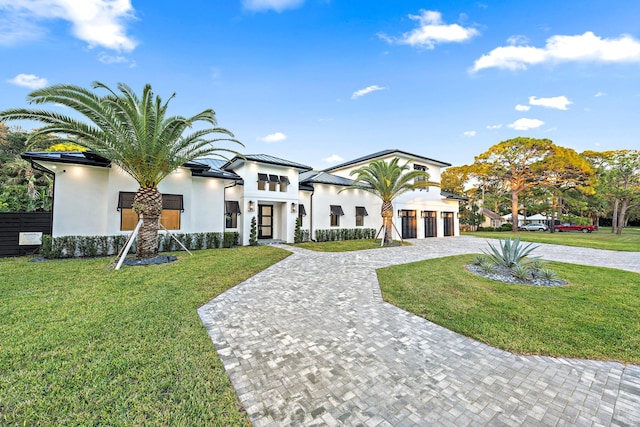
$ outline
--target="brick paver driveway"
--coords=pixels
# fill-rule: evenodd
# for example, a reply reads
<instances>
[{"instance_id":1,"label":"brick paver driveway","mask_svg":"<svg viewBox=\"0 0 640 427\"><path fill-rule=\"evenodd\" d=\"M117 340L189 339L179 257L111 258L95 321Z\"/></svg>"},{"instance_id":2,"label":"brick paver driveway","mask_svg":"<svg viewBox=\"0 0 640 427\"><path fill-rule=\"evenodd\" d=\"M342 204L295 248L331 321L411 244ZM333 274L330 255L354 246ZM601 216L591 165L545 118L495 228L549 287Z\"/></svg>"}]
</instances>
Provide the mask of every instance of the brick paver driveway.
<instances>
[{"instance_id":1,"label":"brick paver driveway","mask_svg":"<svg viewBox=\"0 0 640 427\"><path fill-rule=\"evenodd\" d=\"M640 425L640 367L617 363L516 355L481 344L396 308L382 301L375 272L375 268L430 258L466 253L479 253L486 245L485 239L460 237L414 241L414 246L345 253L319 253L289 248L294 254L201 307L199 312L243 404L254 426L319 425L409 426L456 425L612 425L627 426ZM612 267L640 272L640 253L626 253L620 258L614 252L542 244L535 254L554 260Z\"/></svg>"}]
</instances>

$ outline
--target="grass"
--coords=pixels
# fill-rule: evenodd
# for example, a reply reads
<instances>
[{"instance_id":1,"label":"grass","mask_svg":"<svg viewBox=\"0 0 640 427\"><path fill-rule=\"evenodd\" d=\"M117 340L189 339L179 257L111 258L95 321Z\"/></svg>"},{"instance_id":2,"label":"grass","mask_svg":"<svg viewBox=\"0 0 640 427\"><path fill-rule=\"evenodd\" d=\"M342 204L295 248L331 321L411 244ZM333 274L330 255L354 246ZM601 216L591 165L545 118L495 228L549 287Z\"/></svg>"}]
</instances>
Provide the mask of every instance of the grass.
<instances>
[{"instance_id":1,"label":"grass","mask_svg":"<svg viewBox=\"0 0 640 427\"><path fill-rule=\"evenodd\" d=\"M619 236L610 233L609 229L601 228L600 231L591 233L569 232L558 232L554 233L544 232L526 232L524 231L516 233L510 232L464 232L463 235L469 235L479 237L504 239L508 237L512 238L519 237L523 241L557 244L561 245L583 247L621 251L628 251L635 252L640 251L640 231L633 229L625 229L623 234Z\"/></svg>"},{"instance_id":2,"label":"grass","mask_svg":"<svg viewBox=\"0 0 640 427\"><path fill-rule=\"evenodd\" d=\"M640 274L618 270L561 263L548 264L562 278L569 281L570 285L558 287L541 287L505 284L474 275L465 270L464 265L471 263L475 255L463 255L419 262L379 269L378 276L385 300L401 308L461 334L502 349L517 353L619 361L626 363L640 364Z\"/></svg>"},{"instance_id":3,"label":"grass","mask_svg":"<svg viewBox=\"0 0 640 427\"><path fill-rule=\"evenodd\" d=\"M30 263L27 258L0 259L0 319L0 425L186 425L243 426L249 423L196 310L199 306L233 286L287 256L288 252L272 247L243 247L231 249L196 251L192 257L180 253L178 262L158 266L124 267L119 272L108 266L109 259L67 260Z\"/></svg>"},{"instance_id":4,"label":"grass","mask_svg":"<svg viewBox=\"0 0 640 427\"><path fill-rule=\"evenodd\" d=\"M306 242L295 244L294 246L310 250L321 252L344 252L382 248L380 239L375 240L373 239L363 239L361 240L352 240L323 242ZM407 242L402 242L402 246L411 246L411 244ZM394 244L401 245L400 241L394 241Z\"/></svg>"}]
</instances>

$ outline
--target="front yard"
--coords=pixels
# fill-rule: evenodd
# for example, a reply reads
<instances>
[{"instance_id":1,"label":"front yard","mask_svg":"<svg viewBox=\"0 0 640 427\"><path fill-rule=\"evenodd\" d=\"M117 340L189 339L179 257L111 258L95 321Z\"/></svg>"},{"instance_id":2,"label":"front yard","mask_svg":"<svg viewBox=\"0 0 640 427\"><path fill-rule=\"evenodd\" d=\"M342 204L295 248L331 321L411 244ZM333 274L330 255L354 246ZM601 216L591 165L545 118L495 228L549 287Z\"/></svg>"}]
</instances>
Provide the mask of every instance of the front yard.
<instances>
[{"instance_id":1,"label":"front yard","mask_svg":"<svg viewBox=\"0 0 640 427\"><path fill-rule=\"evenodd\" d=\"M32 263L26 258L0 259L0 344L0 425L194 425L236 426L249 424L208 335L196 312L198 307L226 290L287 256L288 252L272 247L244 247L194 252L193 258L180 252L178 261L167 265L143 267L125 267L119 272L108 266L110 259L66 260Z\"/></svg>"},{"instance_id":2,"label":"front yard","mask_svg":"<svg viewBox=\"0 0 640 427\"><path fill-rule=\"evenodd\" d=\"M640 274L612 269L560 263L547 264L570 284L557 287L541 287L501 283L477 276L465 270L464 266L472 262L474 255L463 255L419 262L380 269L378 275L385 301L449 329L499 348L517 353L620 361L626 363L640 364Z\"/></svg>"},{"instance_id":3,"label":"front yard","mask_svg":"<svg viewBox=\"0 0 640 427\"><path fill-rule=\"evenodd\" d=\"M555 232L557 233L544 232L522 231L517 233L509 232L466 232L461 234L491 239L494 238L500 239L520 237L521 241L556 244L570 246L585 247L597 249L603 249L619 251L640 251L640 231L633 228L626 228L621 236L610 233L610 228L600 228L600 230L592 233L568 232Z\"/></svg>"}]
</instances>

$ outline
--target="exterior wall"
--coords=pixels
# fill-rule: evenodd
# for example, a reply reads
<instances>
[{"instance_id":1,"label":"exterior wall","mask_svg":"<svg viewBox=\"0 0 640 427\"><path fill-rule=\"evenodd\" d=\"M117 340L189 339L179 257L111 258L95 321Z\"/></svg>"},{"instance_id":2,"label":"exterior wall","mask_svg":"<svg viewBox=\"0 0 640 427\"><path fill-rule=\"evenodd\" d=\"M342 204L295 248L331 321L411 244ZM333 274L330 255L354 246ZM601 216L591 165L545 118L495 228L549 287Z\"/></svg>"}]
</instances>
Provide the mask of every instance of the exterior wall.
<instances>
[{"instance_id":1,"label":"exterior wall","mask_svg":"<svg viewBox=\"0 0 640 427\"><path fill-rule=\"evenodd\" d=\"M441 178L441 166L428 162L421 162L420 160L414 161L415 159L400 153L394 153L377 158L374 160L383 160L388 162L397 157L400 159L399 164L402 165L409 161L410 170L413 170L413 163L428 167L427 171L429 174L429 180L435 182L440 182ZM367 163L361 163L356 165L350 165L340 169L332 170L331 173L340 176L352 179L355 177L349 173L365 165ZM436 187L429 187L432 192L439 194L439 189Z\"/></svg>"},{"instance_id":2,"label":"exterior wall","mask_svg":"<svg viewBox=\"0 0 640 427\"><path fill-rule=\"evenodd\" d=\"M56 237L70 235L107 235L109 229L108 225L109 197L104 196L110 193L108 185L110 169L104 168L69 164L43 163L43 166L55 173L55 177L52 236Z\"/></svg>"},{"instance_id":3,"label":"exterior wall","mask_svg":"<svg viewBox=\"0 0 640 427\"><path fill-rule=\"evenodd\" d=\"M247 161L233 171L244 179L244 185L234 187L226 190L226 200L235 200L239 202L243 214L239 217L237 230L240 234L240 243L248 246L250 236L251 220L254 216L258 222L259 205L268 205L273 206L273 239L285 241L290 243L294 241L295 222L297 217L299 171L294 168ZM280 185L276 185L276 191L268 191L268 184L266 190L258 190L258 173L271 174L281 176L287 176L290 182L285 192L280 191ZM249 202L253 202L254 212L249 212ZM292 203L296 208L296 212L292 212Z\"/></svg>"},{"instance_id":4,"label":"exterior wall","mask_svg":"<svg viewBox=\"0 0 640 427\"><path fill-rule=\"evenodd\" d=\"M70 235L106 235L127 234L131 232L120 230L121 213L117 210L119 192L136 192L138 188L137 182L117 167L106 168L80 165L42 162L44 166L55 172L54 215L52 235L56 237ZM223 180L214 178L192 177L189 169L179 168L176 172L164 179L158 187L159 191L166 194L178 194L183 196L184 210L181 214L180 229L174 231L184 233L222 231L224 225Z\"/></svg>"}]
</instances>

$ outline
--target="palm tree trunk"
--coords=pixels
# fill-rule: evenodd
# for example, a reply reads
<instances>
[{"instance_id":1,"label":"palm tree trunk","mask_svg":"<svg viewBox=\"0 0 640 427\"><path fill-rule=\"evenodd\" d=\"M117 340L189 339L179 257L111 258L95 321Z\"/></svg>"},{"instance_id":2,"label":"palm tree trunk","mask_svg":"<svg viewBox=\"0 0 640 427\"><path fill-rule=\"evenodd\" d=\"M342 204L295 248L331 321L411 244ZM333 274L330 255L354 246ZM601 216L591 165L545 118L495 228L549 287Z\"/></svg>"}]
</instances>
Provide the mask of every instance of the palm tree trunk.
<instances>
[{"instance_id":1,"label":"palm tree trunk","mask_svg":"<svg viewBox=\"0 0 640 427\"><path fill-rule=\"evenodd\" d=\"M390 245L393 243L392 234L392 226L393 210L393 206L391 202L384 201L382 205L381 211L381 215L383 219L384 233L384 245Z\"/></svg>"},{"instance_id":2,"label":"palm tree trunk","mask_svg":"<svg viewBox=\"0 0 640 427\"><path fill-rule=\"evenodd\" d=\"M136 259L148 259L157 256L158 252L158 238L159 220L162 210L162 194L155 188L143 188L141 187L134 197L133 209L143 221L137 237L137 243Z\"/></svg>"}]
</instances>

